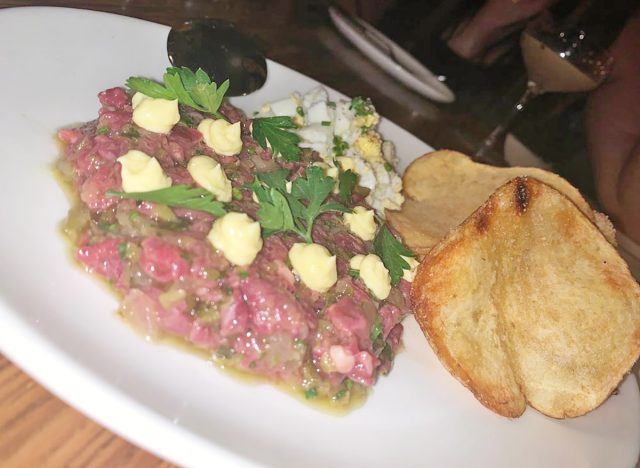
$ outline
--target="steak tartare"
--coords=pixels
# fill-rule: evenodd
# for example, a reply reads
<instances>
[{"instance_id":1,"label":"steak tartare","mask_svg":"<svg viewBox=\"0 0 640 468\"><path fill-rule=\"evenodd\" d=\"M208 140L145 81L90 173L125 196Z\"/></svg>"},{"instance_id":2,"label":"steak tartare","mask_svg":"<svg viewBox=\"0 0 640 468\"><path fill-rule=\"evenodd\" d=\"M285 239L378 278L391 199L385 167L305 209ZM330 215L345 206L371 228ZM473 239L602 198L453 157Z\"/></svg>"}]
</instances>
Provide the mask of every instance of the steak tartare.
<instances>
[{"instance_id":1,"label":"steak tartare","mask_svg":"<svg viewBox=\"0 0 640 468\"><path fill-rule=\"evenodd\" d=\"M306 398L346 405L374 384L379 374L387 374L401 342L402 320L407 312L405 302L409 284L403 278L384 298L353 266L363 264L374 250L374 241L355 234L343 217L357 206L365 212L364 196L357 189L345 194L333 189L324 202L329 208L307 224L313 244L304 244L302 237L291 230L266 229L264 199L256 196L259 188L269 191L259 174L279 174L286 178L287 190L296 179L311 176L305 171L320 159L311 149L303 150L297 160L288 160L274 153L271 144L261 145L252 134L252 121L226 102L221 104L216 114L228 125L239 124L241 148L235 155L210 145L200 125L211 116L181 104L178 121L166 131L152 131L134 115L142 99L124 88L116 87L99 93L100 109L96 120L57 132L65 150L56 167L78 196L63 227L73 246L75 259L89 272L106 280L121 298L120 314L145 336L157 339L172 337L210 355L214 361L284 386ZM126 190L131 171L137 170L128 160L140 154L157 162L161 184L201 189L208 186L194 175L192 159L202 157L223 170L222 179L230 182L229 198L214 192L213 196L225 209L223 214L169 202L161 203L136 197L144 189ZM251 222L260 220L260 236L252 261L238 261L212 240L216 222L226 217L225 213L236 213ZM326 288L311 287L304 277L303 266L294 267L294 245L321 245L335 260L335 280Z\"/></svg>"}]
</instances>

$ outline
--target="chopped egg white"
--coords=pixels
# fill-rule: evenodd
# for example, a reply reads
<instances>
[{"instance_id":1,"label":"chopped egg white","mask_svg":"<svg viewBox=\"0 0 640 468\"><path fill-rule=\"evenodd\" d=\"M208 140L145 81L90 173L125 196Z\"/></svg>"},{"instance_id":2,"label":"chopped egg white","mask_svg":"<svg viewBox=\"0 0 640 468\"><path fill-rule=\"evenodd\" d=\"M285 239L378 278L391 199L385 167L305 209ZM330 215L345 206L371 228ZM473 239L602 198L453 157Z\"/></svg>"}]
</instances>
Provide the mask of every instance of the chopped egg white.
<instances>
[{"instance_id":1,"label":"chopped egg white","mask_svg":"<svg viewBox=\"0 0 640 468\"><path fill-rule=\"evenodd\" d=\"M355 255L350 261L350 268L359 271L359 275L367 287L374 295L377 299L382 300L387 298L391 290L391 281L389 273L378 255L372 254L367 255Z\"/></svg>"},{"instance_id":2,"label":"chopped egg white","mask_svg":"<svg viewBox=\"0 0 640 468\"><path fill-rule=\"evenodd\" d=\"M222 119L205 119L200 122L197 128L202 135L206 145L212 149L218 154L228 156L237 155L242 149L241 128L239 122L232 124Z\"/></svg>"},{"instance_id":3,"label":"chopped egg white","mask_svg":"<svg viewBox=\"0 0 640 468\"><path fill-rule=\"evenodd\" d=\"M269 103L270 110L274 115L279 116L286 116L293 117L297 115L297 109L301 106L301 102L299 96L295 93L289 97L283 99L275 102Z\"/></svg>"},{"instance_id":4,"label":"chopped egg white","mask_svg":"<svg viewBox=\"0 0 640 468\"><path fill-rule=\"evenodd\" d=\"M331 254L327 248L319 244L295 243L291 248L288 255L294 271L300 278L303 283L312 290L323 293L330 289L337 282L337 273L336 256Z\"/></svg>"},{"instance_id":5,"label":"chopped egg white","mask_svg":"<svg viewBox=\"0 0 640 468\"><path fill-rule=\"evenodd\" d=\"M215 221L207 237L212 246L220 251L228 261L235 265L244 266L252 263L262 248L263 244L259 222L253 220L245 213L229 212Z\"/></svg>"},{"instance_id":6,"label":"chopped egg white","mask_svg":"<svg viewBox=\"0 0 640 468\"><path fill-rule=\"evenodd\" d=\"M329 109L325 101L321 101L315 103L310 106L306 112L306 122L309 124L321 124L321 126L323 122L331 122L331 117L329 113Z\"/></svg>"},{"instance_id":7,"label":"chopped egg white","mask_svg":"<svg viewBox=\"0 0 640 468\"><path fill-rule=\"evenodd\" d=\"M121 166L121 177L123 190L128 193L135 192L145 192L170 187L172 183L171 178L166 175L159 163L155 158L149 156L143 152L138 150L131 150L117 159Z\"/></svg>"},{"instance_id":8,"label":"chopped egg white","mask_svg":"<svg viewBox=\"0 0 640 468\"><path fill-rule=\"evenodd\" d=\"M135 124L146 130L157 133L167 134L180 119L177 100L169 100L156 98L152 98L137 91L132 98L132 106L133 110L132 119Z\"/></svg>"},{"instance_id":9,"label":"chopped egg white","mask_svg":"<svg viewBox=\"0 0 640 468\"><path fill-rule=\"evenodd\" d=\"M222 202L229 202L232 198L232 186L230 181L227 177L221 165L212 158L204 155L197 155L190 159L186 169L198 185L212 193L216 199Z\"/></svg>"},{"instance_id":10,"label":"chopped egg white","mask_svg":"<svg viewBox=\"0 0 640 468\"><path fill-rule=\"evenodd\" d=\"M409 265L410 268L403 270L403 279L409 282L413 282L416 274L417 267L419 266L419 262L415 258L411 257L401 256Z\"/></svg>"},{"instance_id":11,"label":"chopped egg white","mask_svg":"<svg viewBox=\"0 0 640 468\"><path fill-rule=\"evenodd\" d=\"M392 167L398 162L392 142L384 141L376 129L381 118L370 103L365 103L364 115L357 115L351 100L330 101L328 93L323 87L316 87L304 94L293 93L290 97L264 105L258 115L263 116L291 116L299 127L296 132L301 140L298 146L316 151L322 159L333 167L337 165L344 171L351 170L359 176L359 185L370 190L365 199L379 214L384 215L384 209L399 209L404 200L402 193L402 180Z\"/></svg>"}]
</instances>

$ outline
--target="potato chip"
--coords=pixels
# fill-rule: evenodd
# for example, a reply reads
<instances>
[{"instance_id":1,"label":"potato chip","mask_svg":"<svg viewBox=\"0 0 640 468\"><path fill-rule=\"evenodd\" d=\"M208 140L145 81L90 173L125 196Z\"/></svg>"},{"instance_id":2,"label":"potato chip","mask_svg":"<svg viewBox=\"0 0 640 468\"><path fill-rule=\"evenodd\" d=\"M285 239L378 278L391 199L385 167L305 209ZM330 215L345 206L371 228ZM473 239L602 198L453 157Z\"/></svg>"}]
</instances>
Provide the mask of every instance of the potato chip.
<instances>
[{"instance_id":1,"label":"potato chip","mask_svg":"<svg viewBox=\"0 0 640 468\"><path fill-rule=\"evenodd\" d=\"M442 150L426 154L416 160L408 167L403 176L404 193L406 200L400 211L387 211L386 216L389 223L395 231L399 233L406 245L421 257L425 254L452 229L459 225L474 211L500 186L517 176L532 176L555 188L564 194L591 220L597 224L611 242L615 244L615 232L607 218L601 214L595 214L576 188L564 179L554 173L537 168L519 167L496 167L474 162L467 156L456 151Z\"/></svg>"},{"instance_id":2,"label":"potato chip","mask_svg":"<svg viewBox=\"0 0 640 468\"><path fill-rule=\"evenodd\" d=\"M640 354L640 288L613 246L575 203L552 187L531 177L519 177L504 184L466 220L429 251L420 266L412 286L411 296L415 316L432 347L446 368L476 395L485 406L502 415L516 418L526 409L525 402L545 414L557 418L581 416L599 406L618 385Z\"/></svg>"}]
</instances>

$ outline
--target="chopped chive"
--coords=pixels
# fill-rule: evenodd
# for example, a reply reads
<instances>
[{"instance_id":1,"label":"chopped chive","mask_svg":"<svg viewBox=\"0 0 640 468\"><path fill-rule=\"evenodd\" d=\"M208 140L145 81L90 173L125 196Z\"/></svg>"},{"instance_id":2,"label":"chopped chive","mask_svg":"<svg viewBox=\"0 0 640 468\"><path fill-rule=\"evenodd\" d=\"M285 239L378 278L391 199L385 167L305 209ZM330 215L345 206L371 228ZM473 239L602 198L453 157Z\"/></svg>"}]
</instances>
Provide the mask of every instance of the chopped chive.
<instances>
[{"instance_id":1,"label":"chopped chive","mask_svg":"<svg viewBox=\"0 0 640 468\"><path fill-rule=\"evenodd\" d=\"M140 136L138 131L136 128L132 127L128 127L127 129L122 132L122 135L129 138L136 138Z\"/></svg>"},{"instance_id":2,"label":"chopped chive","mask_svg":"<svg viewBox=\"0 0 640 468\"><path fill-rule=\"evenodd\" d=\"M329 126L331 125L331 121L322 121L321 124L323 126Z\"/></svg>"},{"instance_id":3,"label":"chopped chive","mask_svg":"<svg viewBox=\"0 0 640 468\"><path fill-rule=\"evenodd\" d=\"M304 394L306 400L307 399L312 399L316 397L317 397L317 390L314 386L313 388L307 389Z\"/></svg>"},{"instance_id":4,"label":"chopped chive","mask_svg":"<svg viewBox=\"0 0 640 468\"><path fill-rule=\"evenodd\" d=\"M120 259L125 259L127 254L127 243L125 242L123 242L118 245L118 251Z\"/></svg>"},{"instance_id":5,"label":"chopped chive","mask_svg":"<svg viewBox=\"0 0 640 468\"><path fill-rule=\"evenodd\" d=\"M100 127L97 129L97 133L101 135L109 135L110 131L111 130L107 127Z\"/></svg>"},{"instance_id":6,"label":"chopped chive","mask_svg":"<svg viewBox=\"0 0 640 468\"><path fill-rule=\"evenodd\" d=\"M372 327L370 331L370 338L373 343L381 334L383 330L383 327L381 323L377 321Z\"/></svg>"},{"instance_id":7,"label":"chopped chive","mask_svg":"<svg viewBox=\"0 0 640 468\"><path fill-rule=\"evenodd\" d=\"M347 390L343 388L343 389L340 390L331 398L335 401L337 401L341 399L346 395L347 391Z\"/></svg>"},{"instance_id":8,"label":"chopped chive","mask_svg":"<svg viewBox=\"0 0 640 468\"><path fill-rule=\"evenodd\" d=\"M296 109L296 113L300 116L304 117L304 109L300 106L299 105Z\"/></svg>"}]
</instances>

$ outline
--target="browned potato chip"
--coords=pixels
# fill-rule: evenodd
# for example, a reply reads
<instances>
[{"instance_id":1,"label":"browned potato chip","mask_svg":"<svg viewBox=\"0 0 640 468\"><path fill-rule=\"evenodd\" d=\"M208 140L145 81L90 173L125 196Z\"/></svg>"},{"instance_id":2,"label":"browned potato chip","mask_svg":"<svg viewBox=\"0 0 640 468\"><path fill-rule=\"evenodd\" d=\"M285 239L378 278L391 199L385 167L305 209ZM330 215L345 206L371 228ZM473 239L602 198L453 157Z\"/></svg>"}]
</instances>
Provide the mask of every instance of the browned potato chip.
<instances>
[{"instance_id":1,"label":"browned potato chip","mask_svg":"<svg viewBox=\"0 0 640 468\"><path fill-rule=\"evenodd\" d=\"M601 228L609 240L614 244L615 234L613 228L604 215L596 216L577 189L564 179L554 173L536 168L514 167L496 167L474 162L467 156L456 151L442 150L426 154L416 160L408 167L403 176L403 184L406 201L400 211L387 211L386 216L389 223L400 235L409 248L420 256L424 255L452 229L459 225L493 193L500 186L517 176L532 176L555 188L567 196L584 214Z\"/></svg>"},{"instance_id":2,"label":"browned potato chip","mask_svg":"<svg viewBox=\"0 0 640 468\"><path fill-rule=\"evenodd\" d=\"M502 186L463 223L430 251L419 267L411 292L415 316L432 347L447 369L475 394L484 405L503 416L516 417L524 412L526 402L544 414L559 418L580 416L599 406L616 387L640 355L640 288L613 246L573 202L555 189L535 179L519 177Z\"/></svg>"}]
</instances>

